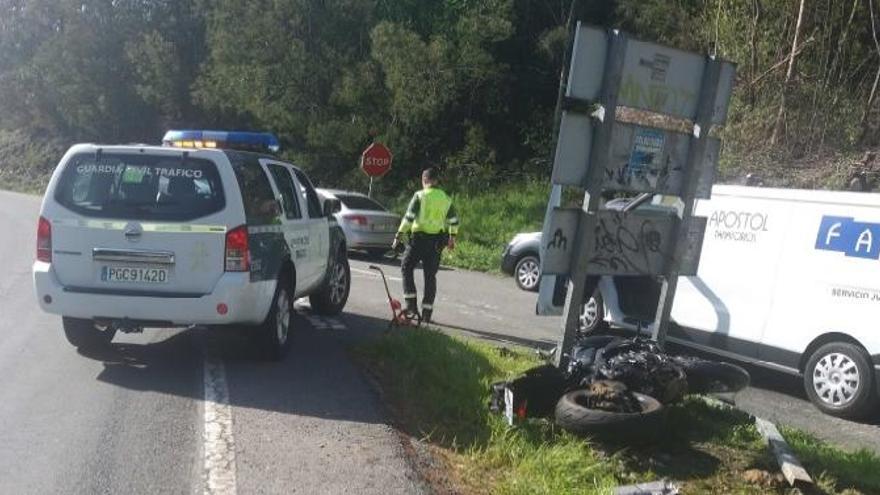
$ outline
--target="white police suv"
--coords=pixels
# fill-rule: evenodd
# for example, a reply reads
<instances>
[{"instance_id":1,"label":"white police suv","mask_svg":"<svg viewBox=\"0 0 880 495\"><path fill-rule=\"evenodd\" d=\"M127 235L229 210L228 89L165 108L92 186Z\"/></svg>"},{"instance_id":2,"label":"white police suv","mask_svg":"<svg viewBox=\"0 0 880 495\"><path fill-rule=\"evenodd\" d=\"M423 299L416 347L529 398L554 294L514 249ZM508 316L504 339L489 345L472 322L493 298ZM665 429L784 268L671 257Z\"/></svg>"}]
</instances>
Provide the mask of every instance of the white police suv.
<instances>
[{"instance_id":1,"label":"white police suv","mask_svg":"<svg viewBox=\"0 0 880 495\"><path fill-rule=\"evenodd\" d=\"M120 146L77 144L67 152L53 174L43 200L38 228L37 257L32 269L36 295L43 310L62 316L65 335L72 345L86 349L108 344L116 332L140 331L145 327L237 325L258 337L270 358L281 358L289 347L293 300L308 296L314 311L330 315L342 311L350 291L350 275L344 236L331 215L340 208L337 200L320 201L308 177L300 169L267 153L278 149L278 141L272 134L210 131L168 131L161 146L132 145Z\"/></svg>"}]
</instances>

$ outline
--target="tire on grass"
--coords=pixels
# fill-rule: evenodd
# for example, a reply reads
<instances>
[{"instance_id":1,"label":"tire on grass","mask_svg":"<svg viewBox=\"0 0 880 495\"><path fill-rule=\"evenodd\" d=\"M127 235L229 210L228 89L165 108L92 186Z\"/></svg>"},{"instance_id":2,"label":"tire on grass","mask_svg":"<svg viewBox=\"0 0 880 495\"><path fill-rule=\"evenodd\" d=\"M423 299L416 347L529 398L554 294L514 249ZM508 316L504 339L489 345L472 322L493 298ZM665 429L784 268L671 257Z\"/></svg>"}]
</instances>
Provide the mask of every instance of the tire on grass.
<instances>
[{"instance_id":1,"label":"tire on grass","mask_svg":"<svg viewBox=\"0 0 880 495\"><path fill-rule=\"evenodd\" d=\"M647 395L635 392L633 394L641 405L641 412L635 413L622 413L599 410L586 407L588 390L581 389L565 393L557 403L555 411L555 422L565 430L578 435L597 435L615 437L646 435L660 430L664 415L664 409L661 403L655 399Z\"/></svg>"}]
</instances>

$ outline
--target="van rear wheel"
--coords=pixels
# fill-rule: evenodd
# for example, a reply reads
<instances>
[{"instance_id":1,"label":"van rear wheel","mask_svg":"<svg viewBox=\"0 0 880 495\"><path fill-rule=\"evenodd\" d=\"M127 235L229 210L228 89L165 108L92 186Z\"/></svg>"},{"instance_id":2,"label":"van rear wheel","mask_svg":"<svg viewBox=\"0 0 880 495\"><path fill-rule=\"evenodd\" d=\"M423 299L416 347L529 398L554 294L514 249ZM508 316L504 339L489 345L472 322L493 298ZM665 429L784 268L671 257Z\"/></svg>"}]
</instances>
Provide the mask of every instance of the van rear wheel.
<instances>
[{"instance_id":1,"label":"van rear wheel","mask_svg":"<svg viewBox=\"0 0 880 495\"><path fill-rule=\"evenodd\" d=\"M811 401L822 411L831 415L848 418L857 418L866 416L875 405L877 397L873 370L864 350L854 344L843 342L833 342L820 347L810 356L804 371L805 390Z\"/></svg>"},{"instance_id":2,"label":"van rear wheel","mask_svg":"<svg viewBox=\"0 0 880 495\"><path fill-rule=\"evenodd\" d=\"M80 349L87 350L98 349L109 345L116 333L116 328L110 325L97 325L93 320L68 317L63 317L62 322L65 336L69 343Z\"/></svg>"}]
</instances>

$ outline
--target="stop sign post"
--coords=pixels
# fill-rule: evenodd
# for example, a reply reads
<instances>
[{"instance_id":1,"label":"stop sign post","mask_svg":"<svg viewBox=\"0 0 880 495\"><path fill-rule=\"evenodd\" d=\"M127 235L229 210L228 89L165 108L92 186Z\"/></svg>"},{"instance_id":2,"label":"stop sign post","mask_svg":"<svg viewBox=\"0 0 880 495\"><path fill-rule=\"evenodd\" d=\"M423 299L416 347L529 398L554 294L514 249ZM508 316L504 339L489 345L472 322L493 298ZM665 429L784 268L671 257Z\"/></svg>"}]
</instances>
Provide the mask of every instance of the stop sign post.
<instances>
[{"instance_id":1,"label":"stop sign post","mask_svg":"<svg viewBox=\"0 0 880 495\"><path fill-rule=\"evenodd\" d=\"M380 143L373 143L365 149L361 155L360 166L364 173L370 177L370 184L368 196L371 196L373 179L377 177L381 177L390 171L392 160L392 154L389 149Z\"/></svg>"}]
</instances>

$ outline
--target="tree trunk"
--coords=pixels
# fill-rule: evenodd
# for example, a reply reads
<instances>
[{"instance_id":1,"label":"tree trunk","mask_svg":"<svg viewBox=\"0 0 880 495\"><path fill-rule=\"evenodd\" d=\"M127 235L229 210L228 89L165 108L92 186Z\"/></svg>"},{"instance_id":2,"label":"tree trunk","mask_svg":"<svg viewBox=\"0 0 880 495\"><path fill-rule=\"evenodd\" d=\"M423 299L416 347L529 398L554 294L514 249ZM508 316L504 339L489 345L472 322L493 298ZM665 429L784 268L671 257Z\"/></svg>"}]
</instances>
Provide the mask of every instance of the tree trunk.
<instances>
[{"instance_id":1,"label":"tree trunk","mask_svg":"<svg viewBox=\"0 0 880 495\"><path fill-rule=\"evenodd\" d=\"M860 126L861 130L859 138L859 143L864 143L867 137L868 129L868 118L875 100L878 87L878 83L880 83L880 65L878 65L878 69L864 110L860 122ZM880 56L880 40L878 40L877 30L873 5L873 0L868 0L871 21L872 33L876 51Z\"/></svg>"},{"instance_id":2,"label":"tree trunk","mask_svg":"<svg viewBox=\"0 0 880 495\"><path fill-rule=\"evenodd\" d=\"M787 71L781 93L779 109L770 142L771 146L776 145L780 138L785 121L786 101L787 95L793 77L799 39L805 6L805 0L800 0L799 10L794 32L790 57Z\"/></svg>"},{"instance_id":3,"label":"tree trunk","mask_svg":"<svg viewBox=\"0 0 880 495\"><path fill-rule=\"evenodd\" d=\"M756 77L757 67L757 33L761 10L760 0L753 0L754 14L750 30L749 47L750 54L749 61L749 80L754 81ZM755 102L755 91L753 85L748 85L748 99L750 108L754 108Z\"/></svg>"}]
</instances>

